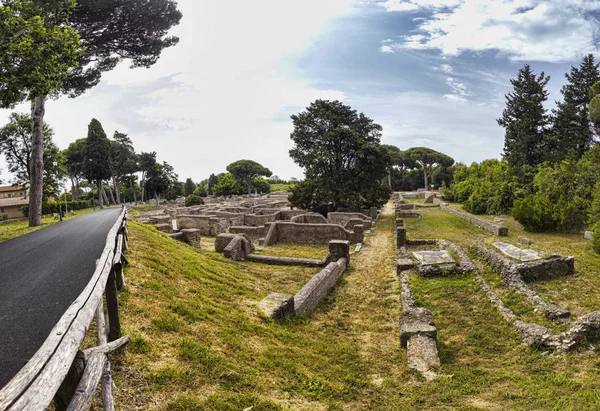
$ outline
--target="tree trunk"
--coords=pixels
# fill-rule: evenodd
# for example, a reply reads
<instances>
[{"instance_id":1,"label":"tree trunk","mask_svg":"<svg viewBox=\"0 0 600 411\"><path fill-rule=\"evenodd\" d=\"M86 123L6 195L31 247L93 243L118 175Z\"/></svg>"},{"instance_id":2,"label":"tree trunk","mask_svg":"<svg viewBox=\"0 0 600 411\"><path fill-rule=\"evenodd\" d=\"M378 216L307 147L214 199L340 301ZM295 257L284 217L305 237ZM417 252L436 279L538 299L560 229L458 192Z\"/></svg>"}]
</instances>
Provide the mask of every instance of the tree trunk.
<instances>
[{"instance_id":1,"label":"tree trunk","mask_svg":"<svg viewBox=\"0 0 600 411\"><path fill-rule=\"evenodd\" d=\"M391 171L391 167L388 171L388 184L390 188L391 190L392 188L392 182Z\"/></svg>"},{"instance_id":2,"label":"tree trunk","mask_svg":"<svg viewBox=\"0 0 600 411\"><path fill-rule=\"evenodd\" d=\"M77 186L76 181L73 177L70 177L70 178L72 185L71 190L72 196L74 201L79 199L79 194Z\"/></svg>"},{"instance_id":3,"label":"tree trunk","mask_svg":"<svg viewBox=\"0 0 600 411\"><path fill-rule=\"evenodd\" d=\"M425 190L428 190L428 175L426 170L425 169L423 170L424 174L424 178Z\"/></svg>"},{"instance_id":4,"label":"tree trunk","mask_svg":"<svg viewBox=\"0 0 600 411\"><path fill-rule=\"evenodd\" d=\"M145 197L145 173L142 173L141 184L141 201L143 204Z\"/></svg>"},{"instance_id":5,"label":"tree trunk","mask_svg":"<svg viewBox=\"0 0 600 411\"><path fill-rule=\"evenodd\" d=\"M160 206L159 199L156 191L155 193L155 197L157 206Z\"/></svg>"},{"instance_id":6,"label":"tree trunk","mask_svg":"<svg viewBox=\"0 0 600 411\"><path fill-rule=\"evenodd\" d=\"M110 204L109 200L107 196L106 191L103 186L102 182L101 181L102 188L101 186L103 198L106 205L109 206Z\"/></svg>"},{"instance_id":7,"label":"tree trunk","mask_svg":"<svg viewBox=\"0 0 600 411\"><path fill-rule=\"evenodd\" d=\"M107 187L108 185L108 190L110 194L111 203L114 205L116 204L116 201L114 196L113 191L108 181Z\"/></svg>"},{"instance_id":8,"label":"tree trunk","mask_svg":"<svg viewBox=\"0 0 600 411\"><path fill-rule=\"evenodd\" d=\"M32 106L32 118L31 157L31 161L29 165L31 178L30 185L29 206L28 215L30 228L41 224L44 168L43 155L44 150L43 145L43 124L45 112L45 106L46 96L39 96L34 99Z\"/></svg>"},{"instance_id":9,"label":"tree trunk","mask_svg":"<svg viewBox=\"0 0 600 411\"><path fill-rule=\"evenodd\" d=\"M101 210L103 207L103 195L102 182L100 179L98 182L98 190L99 206Z\"/></svg>"},{"instance_id":10,"label":"tree trunk","mask_svg":"<svg viewBox=\"0 0 600 411\"><path fill-rule=\"evenodd\" d=\"M115 189L116 198L117 204L121 204L120 187L120 185L118 181L114 176L113 178L113 182Z\"/></svg>"},{"instance_id":11,"label":"tree trunk","mask_svg":"<svg viewBox=\"0 0 600 411\"><path fill-rule=\"evenodd\" d=\"M135 181L132 182L133 195L134 205L136 205L137 204L136 193Z\"/></svg>"}]
</instances>

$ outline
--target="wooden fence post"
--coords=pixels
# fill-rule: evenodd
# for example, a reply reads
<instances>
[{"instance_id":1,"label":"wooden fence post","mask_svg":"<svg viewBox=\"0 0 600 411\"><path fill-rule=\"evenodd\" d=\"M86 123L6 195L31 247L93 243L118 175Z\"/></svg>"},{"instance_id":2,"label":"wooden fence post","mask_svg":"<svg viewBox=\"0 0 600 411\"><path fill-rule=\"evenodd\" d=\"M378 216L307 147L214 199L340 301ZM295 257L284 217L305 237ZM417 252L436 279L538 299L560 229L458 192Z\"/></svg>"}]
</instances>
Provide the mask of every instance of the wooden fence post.
<instances>
[{"instance_id":1,"label":"wooden fence post","mask_svg":"<svg viewBox=\"0 0 600 411\"><path fill-rule=\"evenodd\" d=\"M116 278L114 266L109 273L106 289L106 299L108 318L109 329L108 338L109 341L113 341L121 337L121 333L119 311L118 294L116 280Z\"/></svg>"},{"instance_id":2,"label":"wooden fence post","mask_svg":"<svg viewBox=\"0 0 600 411\"><path fill-rule=\"evenodd\" d=\"M54 397L55 411L65 411L68 407L77 389L77 388L85 369L85 357L83 352L79 350L65 378L59 388Z\"/></svg>"}]
</instances>

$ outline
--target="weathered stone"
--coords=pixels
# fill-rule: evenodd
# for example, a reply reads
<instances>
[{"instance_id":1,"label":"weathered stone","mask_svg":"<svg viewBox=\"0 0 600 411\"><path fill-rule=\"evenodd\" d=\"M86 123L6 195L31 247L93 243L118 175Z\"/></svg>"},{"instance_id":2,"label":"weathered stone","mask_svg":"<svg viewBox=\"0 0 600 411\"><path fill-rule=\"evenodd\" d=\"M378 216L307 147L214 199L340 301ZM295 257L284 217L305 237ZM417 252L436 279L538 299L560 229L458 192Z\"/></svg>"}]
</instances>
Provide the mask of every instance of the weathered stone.
<instances>
[{"instance_id":1,"label":"weathered stone","mask_svg":"<svg viewBox=\"0 0 600 411\"><path fill-rule=\"evenodd\" d=\"M446 250L442 250L440 251L421 251L413 252L413 256L419 261L421 265L430 265L451 264L455 264L454 260Z\"/></svg>"},{"instance_id":2,"label":"weathered stone","mask_svg":"<svg viewBox=\"0 0 600 411\"><path fill-rule=\"evenodd\" d=\"M533 240L530 239L526 237L522 236L520 236L519 238L518 236L517 242L519 242L521 244L528 246L533 244L534 243Z\"/></svg>"},{"instance_id":3,"label":"weathered stone","mask_svg":"<svg viewBox=\"0 0 600 411\"><path fill-rule=\"evenodd\" d=\"M415 335L425 335L436 340L437 332L433 319L433 316L430 310L420 307L414 307L410 309L402 312L400 319L400 341L402 347L406 348L408 340Z\"/></svg>"},{"instance_id":4,"label":"weathered stone","mask_svg":"<svg viewBox=\"0 0 600 411\"><path fill-rule=\"evenodd\" d=\"M525 262L541 260L542 256L534 250L528 249L522 249L511 244L503 242L495 242L491 244L506 255L516 260L521 262Z\"/></svg>"},{"instance_id":5,"label":"weathered stone","mask_svg":"<svg viewBox=\"0 0 600 411\"><path fill-rule=\"evenodd\" d=\"M415 207L414 204L400 204L396 206L396 210L402 211L413 210L414 210Z\"/></svg>"},{"instance_id":6,"label":"weathered stone","mask_svg":"<svg viewBox=\"0 0 600 411\"><path fill-rule=\"evenodd\" d=\"M404 219L402 218L396 218L396 226L399 227L404 227Z\"/></svg>"},{"instance_id":7,"label":"weathered stone","mask_svg":"<svg viewBox=\"0 0 600 411\"><path fill-rule=\"evenodd\" d=\"M433 204L434 202L435 197L436 199L436 194L434 193L429 195L428 195L425 200L424 203L429 204Z\"/></svg>"},{"instance_id":8,"label":"weathered stone","mask_svg":"<svg viewBox=\"0 0 600 411\"><path fill-rule=\"evenodd\" d=\"M215 242L215 251L218 253L223 253L228 244L235 238L236 234L232 234L222 233L217 236Z\"/></svg>"},{"instance_id":9,"label":"weathered stone","mask_svg":"<svg viewBox=\"0 0 600 411\"><path fill-rule=\"evenodd\" d=\"M428 381L434 380L436 378L441 366L436 345L436 340L428 336L420 334L411 336L407 344L407 361L408 367L417 371L423 375Z\"/></svg>"},{"instance_id":10,"label":"weathered stone","mask_svg":"<svg viewBox=\"0 0 600 411\"><path fill-rule=\"evenodd\" d=\"M584 238L588 240L592 240L593 236L594 233L591 231L585 231L584 236Z\"/></svg>"},{"instance_id":11,"label":"weathered stone","mask_svg":"<svg viewBox=\"0 0 600 411\"><path fill-rule=\"evenodd\" d=\"M318 304L334 286L347 267L347 260L343 258L335 262L330 263L321 271L309 280L294 297L294 309L296 315L307 315L313 311Z\"/></svg>"},{"instance_id":12,"label":"weathered stone","mask_svg":"<svg viewBox=\"0 0 600 411\"><path fill-rule=\"evenodd\" d=\"M290 222L304 224L327 224L328 220L322 215L318 213L311 213L309 214L304 214L292 217Z\"/></svg>"},{"instance_id":13,"label":"weathered stone","mask_svg":"<svg viewBox=\"0 0 600 411\"><path fill-rule=\"evenodd\" d=\"M169 234L172 233L172 225L168 223L164 223L166 224L157 224L155 225L158 230L165 233Z\"/></svg>"},{"instance_id":14,"label":"weathered stone","mask_svg":"<svg viewBox=\"0 0 600 411\"><path fill-rule=\"evenodd\" d=\"M441 203L440 206L445 210L450 212L458 217L466 220L479 227L488 231L497 236L508 236L508 228L507 228L500 224L494 224L484 220L476 217L470 214L460 212L454 209L447 204L449 203Z\"/></svg>"},{"instance_id":15,"label":"weathered stone","mask_svg":"<svg viewBox=\"0 0 600 411\"><path fill-rule=\"evenodd\" d=\"M183 241L192 246L196 248L200 248L201 246L201 234L199 229L184 229L180 231L183 235Z\"/></svg>"},{"instance_id":16,"label":"weathered stone","mask_svg":"<svg viewBox=\"0 0 600 411\"><path fill-rule=\"evenodd\" d=\"M396 218L421 218L421 214L419 212L413 211L402 211L396 210Z\"/></svg>"},{"instance_id":17,"label":"weathered stone","mask_svg":"<svg viewBox=\"0 0 600 411\"><path fill-rule=\"evenodd\" d=\"M350 242L346 240L333 240L329 242L329 252L331 256L331 261L336 261L342 258L346 258L349 265L350 257Z\"/></svg>"},{"instance_id":18,"label":"weathered stone","mask_svg":"<svg viewBox=\"0 0 600 411\"><path fill-rule=\"evenodd\" d=\"M397 248L399 248L406 245L406 228L402 226L396 228L396 238Z\"/></svg>"},{"instance_id":19,"label":"weathered stone","mask_svg":"<svg viewBox=\"0 0 600 411\"><path fill-rule=\"evenodd\" d=\"M397 260L397 274L399 274L403 271L409 270L414 268L415 264L415 262L411 259L402 258Z\"/></svg>"},{"instance_id":20,"label":"weathered stone","mask_svg":"<svg viewBox=\"0 0 600 411\"><path fill-rule=\"evenodd\" d=\"M286 316L290 316L294 314L294 296L292 295L277 293L272 293L262 300L258 305L258 307L262 313L266 316L274 319Z\"/></svg>"},{"instance_id":21,"label":"weathered stone","mask_svg":"<svg viewBox=\"0 0 600 411\"><path fill-rule=\"evenodd\" d=\"M177 233L173 233L169 234L169 237L174 238L172 239L178 240L183 242L183 233L181 232L175 232Z\"/></svg>"},{"instance_id":22,"label":"weathered stone","mask_svg":"<svg viewBox=\"0 0 600 411\"><path fill-rule=\"evenodd\" d=\"M246 257L254 251L254 247L252 242L250 238L243 234L238 234L230 241L223 251L225 257L230 258L237 261L243 261Z\"/></svg>"}]
</instances>

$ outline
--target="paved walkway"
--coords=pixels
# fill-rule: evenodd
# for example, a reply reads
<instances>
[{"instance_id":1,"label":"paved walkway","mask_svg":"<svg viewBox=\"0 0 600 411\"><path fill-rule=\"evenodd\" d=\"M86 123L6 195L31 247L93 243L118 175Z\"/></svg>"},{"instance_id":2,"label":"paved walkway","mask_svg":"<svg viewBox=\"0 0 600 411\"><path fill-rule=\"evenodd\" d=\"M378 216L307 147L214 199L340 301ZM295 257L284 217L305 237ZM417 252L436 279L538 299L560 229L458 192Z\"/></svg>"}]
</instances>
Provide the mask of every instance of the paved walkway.
<instances>
[{"instance_id":1,"label":"paved walkway","mask_svg":"<svg viewBox=\"0 0 600 411\"><path fill-rule=\"evenodd\" d=\"M100 257L105 245L107 234L116 221L121 212L121 208L110 208L84 215L68 221L62 222L5 242L0 243L0 388L6 385L43 343L54 326L66 310L86 286L95 269L95 261Z\"/></svg>"}]
</instances>

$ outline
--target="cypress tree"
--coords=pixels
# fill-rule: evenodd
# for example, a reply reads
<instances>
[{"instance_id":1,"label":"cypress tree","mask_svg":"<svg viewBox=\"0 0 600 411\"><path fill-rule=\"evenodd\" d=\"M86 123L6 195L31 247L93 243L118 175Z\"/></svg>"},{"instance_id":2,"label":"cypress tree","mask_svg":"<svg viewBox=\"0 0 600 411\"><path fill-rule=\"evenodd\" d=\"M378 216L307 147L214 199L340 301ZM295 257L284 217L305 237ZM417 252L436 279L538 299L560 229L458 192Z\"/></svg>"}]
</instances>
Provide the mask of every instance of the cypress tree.
<instances>
[{"instance_id":1,"label":"cypress tree","mask_svg":"<svg viewBox=\"0 0 600 411\"><path fill-rule=\"evenodd\" d=\"M594 136L590 126L590 121L588 115L588 104L590 100L590 90L594 83L600 81L599 65L594 63L593 54L586 55L579 67L571 67L570 73L565 74L567 82L562 88L563 102L557 102L557 107L554 111L553 132L555 146L553 159L557 161L564 159L569 151L574 151L576 158L580 158L592 144Z\"/></svg>"},{"instance_id":2,"label":"cypress tree","mask_svg":"<svg viewBox=\"0 0 600 411\"><path fill-rule=\"evenodd\" d=\"M101 208L103 207L102 190L102 181L111 176L110 164L109 160L110 156L110 143L104 131L100 122L93 118L89 124L87 142L84 152L84 162L83 167L86 178L92 183L96 183L98 189L99 203Z\"/></svg>"},{"instance_id":3,"label":"cypress tree","mask_svg":"<svg viewBox=\"0 0 600 411\"><path fill-rule=\"evenodd\" d=\"M505 128L505 142L503 156L511 168L512 172L519 177L520 181L527 185L531 184L537 165L549 159L552 151L552 146L548 130L550 118L543 104L548 99L548 93L545 88L550 78L543 73L536 75L528 64L519 70L517 79L510 79L514 89L505 96L506 100L506 105L501 118L497 120L498 124Z\"/></svg>"}]
</instances>

